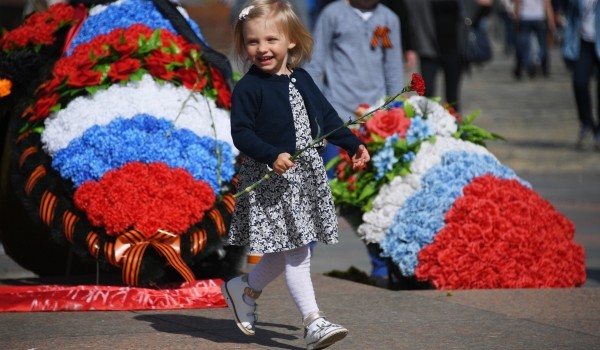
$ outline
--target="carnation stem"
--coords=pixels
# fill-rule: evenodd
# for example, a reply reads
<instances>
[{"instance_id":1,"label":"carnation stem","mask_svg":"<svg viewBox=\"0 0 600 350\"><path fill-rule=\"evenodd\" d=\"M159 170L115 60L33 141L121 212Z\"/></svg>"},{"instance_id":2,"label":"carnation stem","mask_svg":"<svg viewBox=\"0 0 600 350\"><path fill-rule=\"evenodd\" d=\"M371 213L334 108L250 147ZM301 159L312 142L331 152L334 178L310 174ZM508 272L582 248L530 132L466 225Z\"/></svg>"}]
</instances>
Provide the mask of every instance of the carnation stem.
<instances>
[{"instance_id":1,"label":"carnation stem","mask_svg":"<svg viewBox=\"0 0 600 350\"><path fill-rule=\"evenodd\" d=\"M376 112L385 108L399 96L404 93L413 90L409 87L405 87L401 92L388 99L386 102L379 107L370 111L355 119L350 119L337 128L321 136L314 139L306 146L297 150L291 155L290 160L294 160L300 156L305 151L343 128L353 125L359 124ZM274 174L274 170L271 170L260 179L244 189L234 194L234 199L252 191L263 182L268 179Z\"/></svg>"}]
</instances>

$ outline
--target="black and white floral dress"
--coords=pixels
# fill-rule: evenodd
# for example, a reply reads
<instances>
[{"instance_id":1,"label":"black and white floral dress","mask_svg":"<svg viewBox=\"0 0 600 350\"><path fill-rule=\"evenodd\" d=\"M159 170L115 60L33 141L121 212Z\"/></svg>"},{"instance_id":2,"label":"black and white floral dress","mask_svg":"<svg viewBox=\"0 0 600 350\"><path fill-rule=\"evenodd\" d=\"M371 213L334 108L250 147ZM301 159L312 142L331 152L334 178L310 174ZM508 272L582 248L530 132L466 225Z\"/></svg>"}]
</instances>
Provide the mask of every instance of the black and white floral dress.
<instances>
[{"instance_id":1,"label":"black and white floral dress","mask_svg":"<svg viewBox=\"0 0 600 350\"><path fill-rule=\"evenodd\" d=\"M239 197L237 200L231 224L228 241L230 245L249 246L250 253L266 253L290 250L316 241L328 244L338 243L338 225L333 201L325 169L317 148L312 147L303 152L295 161L295 166L283 174L275 174L252 191ZM296 134L296 149L306 147L312 140L309 120L302 96L290 80L289 89ZM238 188L243 189L262 178L270 169L266 164L260 163L248 157L243 163L239 172L239 181Z\"/></svg>"}]
</instances>

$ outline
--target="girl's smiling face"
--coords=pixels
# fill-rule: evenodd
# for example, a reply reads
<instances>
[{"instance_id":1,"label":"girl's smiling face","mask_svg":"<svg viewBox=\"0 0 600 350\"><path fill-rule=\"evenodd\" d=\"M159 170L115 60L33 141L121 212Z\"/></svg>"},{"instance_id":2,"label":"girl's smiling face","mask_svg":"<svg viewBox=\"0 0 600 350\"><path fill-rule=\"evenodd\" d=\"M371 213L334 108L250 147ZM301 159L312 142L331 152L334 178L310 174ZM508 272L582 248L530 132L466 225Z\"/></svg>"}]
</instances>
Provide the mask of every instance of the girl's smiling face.
<instances>
[{"instance_id":1,"label":"girl's smiling face","mask_svg":"<svg viewBox=\"0 0 600 350\"><path fill-rule=\"evenodd\" d=\"M296 43L290 40L281 30L274 21L267 18L256 18L254 19L249 19L244 22L243 31L244 43L248 59L261 70L267 73L277 75L290 73L287 67L288 57L288 51L296 46Z\"/></svg>"}]
</instances>

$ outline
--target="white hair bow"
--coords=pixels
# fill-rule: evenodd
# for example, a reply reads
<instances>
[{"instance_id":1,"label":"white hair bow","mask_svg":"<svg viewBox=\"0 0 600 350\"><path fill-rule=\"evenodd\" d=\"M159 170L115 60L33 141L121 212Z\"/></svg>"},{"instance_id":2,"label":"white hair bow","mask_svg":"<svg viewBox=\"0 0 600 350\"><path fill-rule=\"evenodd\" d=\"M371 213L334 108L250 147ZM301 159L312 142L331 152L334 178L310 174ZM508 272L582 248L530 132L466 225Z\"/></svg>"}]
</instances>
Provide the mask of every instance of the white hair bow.
<instances>
[{"instance_id":1,"label":"white hair bow","mask_svg":"<svg viewBox=\"0 0 600 350\"><path fill-rule=\"evenodd\" d=\"M239 15L239 20L241 21L245 19L249 14L250 12L254 7L253 5L249 6L248 6L243 9L242 10Z\"/></svg>"}]
</instances>

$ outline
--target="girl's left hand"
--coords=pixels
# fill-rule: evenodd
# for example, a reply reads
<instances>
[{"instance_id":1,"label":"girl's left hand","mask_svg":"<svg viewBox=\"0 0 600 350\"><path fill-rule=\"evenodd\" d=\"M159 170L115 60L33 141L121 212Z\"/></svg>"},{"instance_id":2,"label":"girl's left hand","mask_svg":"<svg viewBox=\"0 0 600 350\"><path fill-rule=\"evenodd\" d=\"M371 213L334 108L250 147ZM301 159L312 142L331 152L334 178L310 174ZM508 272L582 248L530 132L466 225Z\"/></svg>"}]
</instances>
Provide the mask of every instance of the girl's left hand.
<instances>
[{"instance_id":1,"label":"girl's left hand","mask_svg":"<svg viewBox=\"0 0 600 350\"><path fill-rule=\"evenodd\" d=\"M370 156L368 151L364 145L360 145L356 153L353 155L352 160L352 166L353 170L358 170L362 169L366 166L370 159Z\"/></svg>"}]
</instances>

